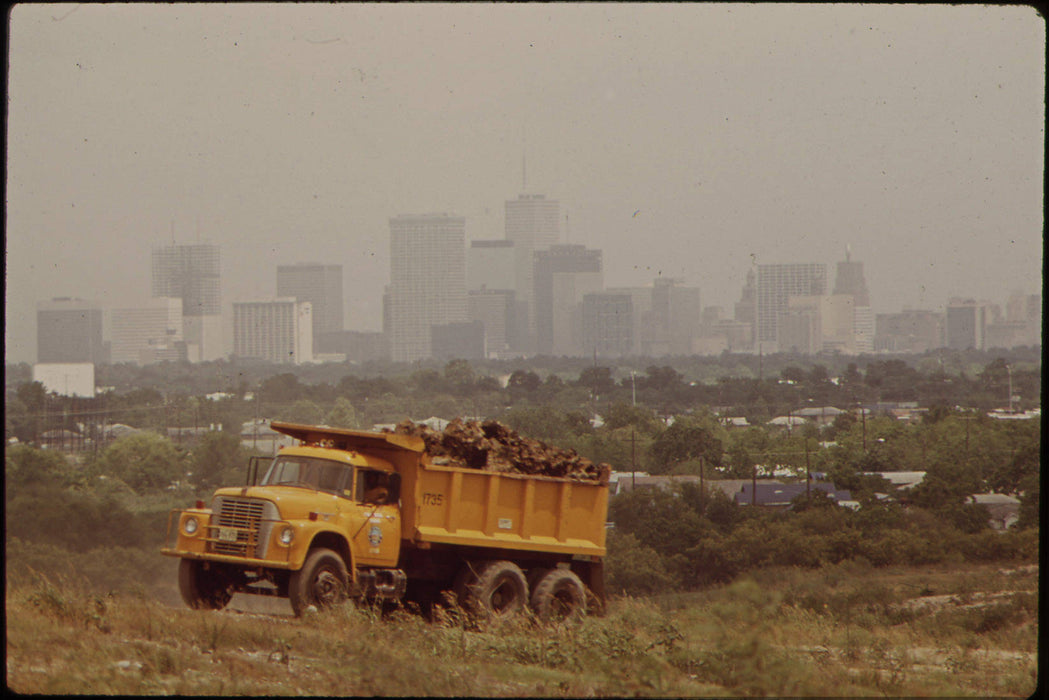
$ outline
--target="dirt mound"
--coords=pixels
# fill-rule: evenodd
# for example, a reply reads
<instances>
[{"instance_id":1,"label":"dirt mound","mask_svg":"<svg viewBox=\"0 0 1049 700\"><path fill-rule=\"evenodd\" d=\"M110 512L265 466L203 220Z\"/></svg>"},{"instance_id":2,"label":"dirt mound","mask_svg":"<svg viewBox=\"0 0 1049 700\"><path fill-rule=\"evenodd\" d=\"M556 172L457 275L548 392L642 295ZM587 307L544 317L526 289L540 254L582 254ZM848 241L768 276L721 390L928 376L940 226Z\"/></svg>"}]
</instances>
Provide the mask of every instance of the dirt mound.
<instances>
[{"instance_id":1,"label":"dirt mound","mask_svg":"<svg viewBox=\"0 0 1049 700\"><path fill-rule=\"evenodd\" d=\"M455 419L441 432L408 420L398 423L392 432L422 438L433 463L507 472L558 477L597 482L606 486L612 469L607 463L595 464L572 450L549 446L541 441L524 437L495 420L477 421L465 421Z\"/></svg>"}]
</instances>

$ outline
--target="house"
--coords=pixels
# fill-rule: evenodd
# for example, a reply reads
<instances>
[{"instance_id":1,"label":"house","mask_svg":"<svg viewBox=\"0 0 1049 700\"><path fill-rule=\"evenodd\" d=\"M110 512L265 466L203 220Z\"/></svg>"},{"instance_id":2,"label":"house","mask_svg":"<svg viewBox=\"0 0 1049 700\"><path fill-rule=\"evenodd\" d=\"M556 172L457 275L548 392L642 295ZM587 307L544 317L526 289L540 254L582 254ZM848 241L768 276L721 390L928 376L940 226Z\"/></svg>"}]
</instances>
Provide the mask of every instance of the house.
<instances>
[{"instance_id":1,"label":"house","mask_svg":"<svg viewBox=\"0 0 1049 700\"><path fill-rule=\"evenodd\" d=\"M793 415L812 421L821 427L832 424L837 417L846 412L833 406L825 406L823 407L806 407L793 412Z\"/></svg>"},{"instance_id":2,"label":"house","mask_svg":"<svg viewBox=\"0 0 1049 700\"><path fill-rule=\"evenodd\" d=\"M891 471L889 472L864 472L865 475L872 475L879 476L887 480L895 487L899 489L911 489L923 481L926 471Z\"/></svg>"},{"instance_id":3,"label":"house","mask_svg":"<svg viewBox=\"0 0 1049 700\"><path fill-rule=\"evenodd\" d=\"M852 501L851 494L848 490L837 490L831 482L818 482L808 485L804 482L796 483L760 483L754 484L744 481L741 490L735 494L734 499L738 505L750 505L754 504L767 507L783 509L789 508L793 499L806 493L808 489L825 491L836 502Z\"/></svg>"},{"instance_id":4,"label":"house","mask_svg":"<svg viewBox=\"0 0 1049 700\"><path fill-rule=\"evenodd\" d=\"M1002 494L985 493L987 494L975 494L968 497L968 502L986 507L990 514L990 525L994 530L1003 531L1015 524L1019 518L1019 510L1020 500L1014 497Z\"/></svg>"}]
</instances>

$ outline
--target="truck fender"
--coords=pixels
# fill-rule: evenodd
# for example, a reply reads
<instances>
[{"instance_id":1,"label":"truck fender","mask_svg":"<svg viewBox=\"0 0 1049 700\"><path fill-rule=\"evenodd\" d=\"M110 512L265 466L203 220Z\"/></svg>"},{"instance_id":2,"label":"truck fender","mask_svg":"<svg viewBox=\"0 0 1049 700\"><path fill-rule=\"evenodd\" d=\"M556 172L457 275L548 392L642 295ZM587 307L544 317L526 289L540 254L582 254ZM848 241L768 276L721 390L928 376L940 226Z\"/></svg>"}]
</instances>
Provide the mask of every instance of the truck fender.
<instances>
[{"instance_id":1,"label":"truck fender","mask_svg":"<svg viewBox=\"0 0 1049 700\"><path fill-rule=\"evenodd\" d=\"M357 573L353 551L344 534L334 530L321 530L314 533L305 554L307 558L309 551L319 547L333 550L341 556L346 566L351 584L357 584Z\"/></svg>"}]
</instances>

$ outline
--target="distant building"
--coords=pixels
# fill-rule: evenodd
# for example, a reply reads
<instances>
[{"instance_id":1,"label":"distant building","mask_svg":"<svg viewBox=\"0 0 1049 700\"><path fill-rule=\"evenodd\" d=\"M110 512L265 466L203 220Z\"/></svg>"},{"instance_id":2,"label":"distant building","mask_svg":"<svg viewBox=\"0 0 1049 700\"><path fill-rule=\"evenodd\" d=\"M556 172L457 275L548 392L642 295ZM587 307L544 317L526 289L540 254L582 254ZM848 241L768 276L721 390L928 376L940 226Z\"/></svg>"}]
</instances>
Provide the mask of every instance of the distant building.
<instances>
[{"instance_id":1,"label":"distant building","mask_svg":"<svg viewBox=\"0 0 1049 700\"><path fill-rule=\"evenodd\" d=\"M535 324L534 291L535 287L534 272L535 252L547 250L561 242L560 221L560 206L557 200L547 199L543 194L520 194L516 200L506 200L505 205L505 239L513 243L516 272L515 276L517 299L523 306L530 338L523 349L531 352L536 330Z\"/></svg>"},{"instance_id":2,"label":"distant building","mask_svg":"<svg viewBox=\"0 0 1049 700\"><path fill-rule=\"evenodd\" d=\"M431 326L431 340L432 356L438 359L445 360L457 359L478 360L487 358L485 331L484 323L477 321L466 321Z\"/></svg>"},{"instance_id":3,"label":"distant building","mask_svg":"<svg viewBox=\"0 0 1049 700\"><path fill-rule=\"evenodd\" d=\"M693 340L700 337L702 314L700 303L700 290L695 287L684 286L679 279L667 278L659 278L653 281L651 309L645 320L641 348L642 354L655 357L659 356L691 354Z\"/></svg>"},{"instance_id":4,"label":"distant building","mask_svg":"<svg viewBox=\"0 0 1049 700\"><path fill-rule=\"evenodd\" d=\"M42 363L83 363L104 364L109 361L103 338L103 311L96 303L74 298L61 297L37 303L37 349L38 361Z\"/></svg>"},{"instance_id":5,"label":"distant building","mask_svg":"<svg viewBox=\"0 0 1049 700\"><path fill-rule=\"evenodd\" d=\"M95 364L88 362L78 363L38 363L33 365L32 376L34 382L40 382L48 393L53 392L62 396L93 397L95 393Z\"/></svg>"},{"instance_id":6,"label":"distant building","mask_svg":"<svg viewBox=\"0 0 1049 700\"><path fill-rule=\"evenodd\" d=\"M182 300L174 297L156 297L142 300L142 306L131 308L116 308L111 311L111 363L147 364L167 360L175 361L187 359L183 331Z\"/></svg>"},{"instance_id":7,"label":"distant building","mask_svg":"<svg viewBox=\"0 0 1049 700\"><path fill-rule=\"evenodd\" d=\"M410 362L432 356L431 339L431 326L467 321L465 218L443 214L424 215L403 215L390 219L391 247L391 283L388 289L384 311L393 361Z\"/></svg>"},{"instance_id":8,"label":"distant building","mask_svg":"<svg viewBox=\"0 0 1049 700\"><path fill-rule=\"evenodd\" d=\"M836 503L851 502L852 498L849 491L836 489L834 484L826 482L777 484L761 483L754 484L744 481L739 492L736 493L734 499L737 504L743 506L755 505L778 509L789 509L793 499L812 491L822 491L828 494Z\"/></svg>"},{"instance_id":9,"label":"distant building","mask_svg":"<svg viewBox=\"0 0 1049 700\"><path fill-rule=\"evenodd\" d=\"M390 351L388 339L385 333L381 332L345 331L325 334L319 340L315 339L315 346L321 348L320 352L344 355L347 361L360 363L372 361L388 361L390 357Z\"/></svg>"},{"instance_id":10,"label":"distant building","mask_svg":"<svg viewBox=\"0 0 1049 700\"><path fill-rule=\"evenodd\" d=\"M789 297L794 296L823 296L827 291L827 268L825 264L817 263L797 263L793 264L758 264L756 298L756 342L772 344L778 342L778 325L780 318L788 311Z\"/></svg>"},{"instance_id":11,"label":"distant building","mask_svg":"<svg viewBox=\"0 0 1049 700\"><path fill-rule=\"evenodd\" d=\"M637 326L633 305L633 298L630 293L605 291L585 294L582 301L583 350L602 358L616 358L635 354L637 348L635 333Z\"/></svg>"},{"instance_id":12,"label":"distant building","mask_svg":"<svg viewBox=\"0 0 1049 700\"><path fill-rule=\"evenodd\" d=\"M556 245L547 250L540 250L535 253L534 288L534 297L536 328L536 349L539 354L561 356L582 356L585 352L582 335L582 299L585 294L601 291L603 287L602 255L600 250L589 249L581 245Z\"/></svg>"},{"instance_id":13,"label":"distant building","mask_svg":"<svg viewBox=\"0 0 1049 700\"><path fill-rule=\"evenodd\" d=\"M944 346L943 335L944 315L929 310L905 309L899 313L877 314L875 320L874 351L920 353Z\"/></svg>"},{"instance_id":14,"label":"distant building","mask_svg":"<svg viewBox=\"0 0 1049 700\"><path fill-rule=\"evenodd\" d=\"M482 288L469 290L467 296L468 320L481 323L485 331L487 356L495 358L507 356L514 348L518 347L517 340L518 327L516 293L511 289L492 289Z\"/></svg>"},{"instance_id":15,"label":"distant building","mask_svg":"<svg viewBox=\"0 0 1049 700\"><path fill-rule=\"evenodd\" d=\"M315 263L300 263L277 266L276 293L279 298L292 297L301 302L306 301L312 305L313 331L314 340L318 340L327 334L341 332L343 328L343 265Z\"/></svg>"},{"instance_id":16,"label":"distant building","mask_svg":"<svg viewBox=\"0 0 1049 700\"><path fill-rule=\"evenodd\" d=\"M312 308L310 302L300 302L291 297L270 300L238 302L233 304L234 326L234 355L239 358L264 360L270 362L285 364L299 364L313 362Z\"/></svg>"},{"instance_id":17,"label":"distant building","mask_svg":"<svg viewBox=\"0 0 1049 700\"><path fill-rule=\"evenodd\" d=\"M187 244L156 247L152 254L152 297L172 297L182 299L183 335L187 345L188 358L191 362L218 360L223 354L220 288L220 248L215 244Z\"/></svg>"},{"instance_id":18,"label":"distant building","mask_svg":"<svg viewBox=\"0 0 1049 700\"><path fill-rule=\"evenodd\" d=\"M987 326L990 320L988 304L970 299L951 298L948 303L946 313L945 333L946 345L949 349L959 350L974 349L981 350L985 349L985 335Z\"/></svg>"}]
</instances>

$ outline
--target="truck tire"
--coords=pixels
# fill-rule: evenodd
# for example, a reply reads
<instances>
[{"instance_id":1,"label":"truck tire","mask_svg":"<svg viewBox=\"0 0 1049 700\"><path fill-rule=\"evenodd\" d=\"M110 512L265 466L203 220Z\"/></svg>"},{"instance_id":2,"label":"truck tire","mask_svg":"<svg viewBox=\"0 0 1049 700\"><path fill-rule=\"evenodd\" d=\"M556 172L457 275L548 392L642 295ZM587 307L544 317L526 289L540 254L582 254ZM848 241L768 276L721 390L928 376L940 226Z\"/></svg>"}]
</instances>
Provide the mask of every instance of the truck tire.
<instances>
[{"instance_id":1,"label":"truck tire","mask_svg":"<svg viewBox=\"0 0 1049 700\"><path fill-rule=\"evenodd\" d=\"M541 621L547 622L558 621L576 615L585 614L587 607L587 599L586 590L582 582L575 573L567 569L552 569L538 582L531 594L531 607Z\"/></svg>"},{"instance_id":2,"label":"truck tire","mask_svg":"<svg viewBox=\"0 0 1049 700\"><path fill-rule=\"evenodd\" d=\"M526 579L520 568L514 563L503 560L485 561L476 567L476 579L466 585L466 610L482 617L500 617L514 614L523 610L527 606L528 588Z\"/></svg>"},{"instance_id":3,"label":"truck tire","mask_svg":"<svg viewBox=\"0 0 1049 700\"><path fill-rule=\"evenodd\" d=\"M229 581L220 573L212 569L205 569L204 562L184 558L180 560L178 578L180 594L186 605L192 609L205 610L219 610L224 608L229 602L232 597Z\"/></svg>"},{"instance_id":4,"label":"truck tire","mask_svg":"<svg viewBox=\"0 0 1049 700\"><path fill-rule=\"evenodd\" d=\"M311 604L317 608L328 607L342 602L347 598L348 576L345 564L340 556L334 551L324 548L318 548L311 551L301 569L292 573L288 587L289 598L294 614L300 617Z\"/></svg>"}]
</instances>

